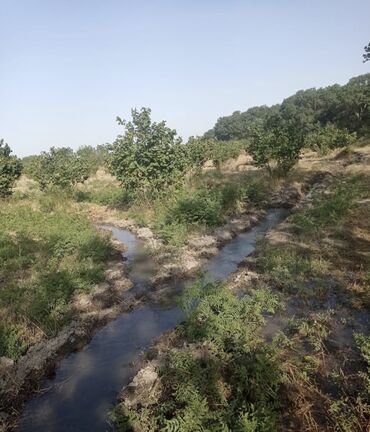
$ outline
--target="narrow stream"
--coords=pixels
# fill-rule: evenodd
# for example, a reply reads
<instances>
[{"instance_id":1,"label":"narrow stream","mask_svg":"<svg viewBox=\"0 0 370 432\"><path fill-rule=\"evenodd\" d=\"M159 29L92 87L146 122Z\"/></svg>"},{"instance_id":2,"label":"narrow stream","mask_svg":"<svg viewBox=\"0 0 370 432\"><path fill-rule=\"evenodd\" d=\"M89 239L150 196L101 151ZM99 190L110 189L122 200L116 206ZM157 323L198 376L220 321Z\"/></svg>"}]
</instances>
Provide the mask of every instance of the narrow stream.
<instances>
[{"instance_id":1,"label":"narrow stream","mask_svg":"<svg viewBox=\"0 0 370 432\"><path fill-rule=\"evenodd\" d=\"M148 348L156 338L166 331L174 327L184 317L173 299L163 304L153 301L144 307L122 315L95 334L91 342L80 351L70 355L63 361L57 370L54 378L45 380L42 385L43 393L27 402L19 422L18 430L25 432L40 431L57 432L93 432L112 431L113 427L107 422L107 413L114 403L121 388L130 381L134 372L132 364L142 350ZM282 221L286 215L286 209L271 209L264 220L250 231L240 234L224 246L217 255L209 261L205 268L205 279L213 281L226 280L230 274L236 270L239 263L254 251L257 238ZM129 232L110 227L104 227L111 230L115 238L126 244L127 249L123 254L129 263L130 277L134 285L131 292L138 293L150 290L149 278L154 270L143 252L143 244Z\"/></svg>"}]
</instances>

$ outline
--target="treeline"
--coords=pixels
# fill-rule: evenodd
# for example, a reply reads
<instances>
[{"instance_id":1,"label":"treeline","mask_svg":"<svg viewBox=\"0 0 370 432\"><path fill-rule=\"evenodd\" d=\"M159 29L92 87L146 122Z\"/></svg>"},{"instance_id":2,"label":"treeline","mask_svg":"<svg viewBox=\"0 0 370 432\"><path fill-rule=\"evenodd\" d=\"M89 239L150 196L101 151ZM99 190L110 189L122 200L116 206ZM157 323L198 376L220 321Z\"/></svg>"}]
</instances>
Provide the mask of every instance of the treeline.
<instances>
[{"instance_id":1,"label":"treeline","mask_svg":"<svg viewBox=\"0 0 370 432\"><path fill-rule=\"evenodd\" d=\"M369 135L370 131L370 73L351 78L347 84L342 86L337 84L323 88L302 90L287 98L280 104L269 107L265 105L251 108L244 112L236 111L231 115L219 118L213 128L204 134L205 138L213 138L223 141L245 139L252 139L254 135L253 129L261 126L272 114L279 114L284 121L293 121L306 133L317 128L331 124L340 129L346 129L350 132L355 132L359 136Z\"/></svg>"},{"instance_id":2,"label":"treeline","mask_svg":"<svg viewBox=\"0 0 370 432\"><path fill-rule=\"evenodd\" d=\"M218 141L247 140L247 149L252 156L257 166L267 168L270 173L285 174L298 161L302 148L310 148L324 154L332 149L350 145L359 137L370 135L370 74L365 74L351 79L346 85L342 86L336 84L325 88L302 90L287 98L281 103L270 107L264 106L250 108L244 112L236 111L232 115L218 119L213 129L205 133L203 140L209 139Z\"/></svg>"},{"instance_id":3,"label":"treeline","mask_svg":"<svg viewBox=\"0 0 370 432\"><path fill-rule=\"evenodd\" d=\"M270 174L285 175L299 159L302 149L307 148L323 153L335 148L351 145L358 137L370 135L370 73L353 78L345 86L335 85L324 88L303 90L286 99L280 104L269 107L265 106L251 108L245 112L234 112L231 116L219 118L214 128L200 137L192 137L184 144L175 130L168 127L165 122L152 122L150 108L132 109L132 119L127 121L116 118L124 130L113 143L96 147L85 146L75 152L69 148L52 148L47 152L23 159L23 172L38 182L42 191L54 186L70 190L78 183L83 182L103 164L121 182L124 190L131 196L164 192L171 186L184 182L190 173L199 171L206 160L212 160L217 168L228 159L237 157L244 148L251 155L256 166L266 168ZM10 148L1 140L0 145L0 195L9 195L15 180L20 176L21 163L10 154Z\"/></svg>"}]
</instances>

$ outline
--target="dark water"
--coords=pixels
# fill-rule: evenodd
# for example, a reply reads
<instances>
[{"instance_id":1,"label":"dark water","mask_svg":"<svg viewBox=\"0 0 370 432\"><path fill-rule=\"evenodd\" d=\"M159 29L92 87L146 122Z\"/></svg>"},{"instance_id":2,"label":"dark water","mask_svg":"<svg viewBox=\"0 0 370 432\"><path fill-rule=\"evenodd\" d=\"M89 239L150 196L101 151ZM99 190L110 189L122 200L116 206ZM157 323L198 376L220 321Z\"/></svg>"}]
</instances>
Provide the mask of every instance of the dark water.
<instances>
[{"instance_id":1,"label":"dark water","mask_svg":"<svg viewBox=\"0 0 370 432\"><path fill-rule=\"evenodd\" d=\"M82 432L107 431L113 430L107 419L107 411L115 403L119 390L130 381L134 372L133 363L142 350L150 346L154 339L175 326L182 318L182 314L174 302L169 306L162 306L155 302L150 303L144 308L123 314L117 319L106 326L95 335L90 343L80 351L72 354L62 362L53 379L44 381L42 388L45 392L27 403L20 419L18 430L26 432L37 431L63 432L76 431ZM286 211L279 209L269 210L266 219L250 231L240 234L221 249L218 255L209 261L205 269L205 278L209 280L225 280L237 267L240 262L254 251L257 237L278 224L285 217ZM110 227L105 227L111 230L115 237L126 244L127 249L124 254L130 266L130 277L134 284L133 292L150 291L149 278L155 269L143 250L143 244L129 232Z\"/></svg>"}]
</instances>

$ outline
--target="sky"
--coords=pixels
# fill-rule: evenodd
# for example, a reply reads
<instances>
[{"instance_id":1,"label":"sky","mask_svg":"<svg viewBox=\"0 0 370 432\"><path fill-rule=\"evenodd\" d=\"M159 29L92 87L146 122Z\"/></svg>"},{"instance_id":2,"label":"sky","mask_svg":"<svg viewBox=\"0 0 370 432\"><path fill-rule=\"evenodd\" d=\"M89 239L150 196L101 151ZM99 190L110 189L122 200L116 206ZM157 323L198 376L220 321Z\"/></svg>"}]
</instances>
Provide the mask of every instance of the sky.
<instances>
[{"instance_id":1,"label":"sky","mask_svg":"<svg viewBox=\"0 0 370 432\"><path fill-rule=\"evenodd\" d=\"M164 120L185 139L191 135L199 135L211 128L219 117L257 105L277 103L300 89L346 83L350 77L370 72L370 62L362 64L363 47L370 41L370 0L159 0L0 0L0 134L19 157L34 154L54 146L67 146L75 149L83 145L96 145L113 141L122 130L115 121L116 115L128 119L131 108L150 107L154 121Z\"/></svg>"}]
</instances>

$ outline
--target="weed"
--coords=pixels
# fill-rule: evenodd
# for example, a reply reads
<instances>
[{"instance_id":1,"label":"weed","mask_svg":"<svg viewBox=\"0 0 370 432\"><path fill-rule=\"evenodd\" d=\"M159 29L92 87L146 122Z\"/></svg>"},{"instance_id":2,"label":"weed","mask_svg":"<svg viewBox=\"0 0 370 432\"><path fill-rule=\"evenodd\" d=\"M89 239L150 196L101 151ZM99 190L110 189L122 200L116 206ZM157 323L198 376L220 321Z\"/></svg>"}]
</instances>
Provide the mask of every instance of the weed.
<instances>
[{"instance_id":1,"label":"weed","mask_svg":"<svg viewBox=\"0 0 370 432\"><path fill-rule=\"evenodd\" d=\"M186 291L181 303L188 319L178 331L191 343L187 348L170 350L160 371L162 390L156 402L148 407L129 410L121 405L115 409L113 416L120 431L144 430L181 431L189 432L197 430L208 431L270 431L275 429L279 413L280 387L282 376L276 361L277 351L271 347L263 346L256 336L256 331L264 321L263 313L275 310L279 303L277 298L267 290L255 290L250 296L239 299L223 286L216 284L203 284L199 282Z\"/></svg>"}]
</instances>

